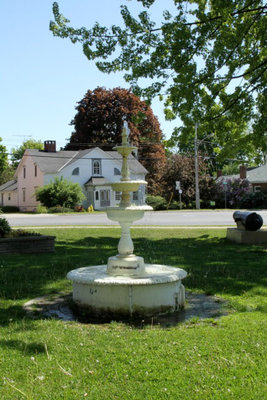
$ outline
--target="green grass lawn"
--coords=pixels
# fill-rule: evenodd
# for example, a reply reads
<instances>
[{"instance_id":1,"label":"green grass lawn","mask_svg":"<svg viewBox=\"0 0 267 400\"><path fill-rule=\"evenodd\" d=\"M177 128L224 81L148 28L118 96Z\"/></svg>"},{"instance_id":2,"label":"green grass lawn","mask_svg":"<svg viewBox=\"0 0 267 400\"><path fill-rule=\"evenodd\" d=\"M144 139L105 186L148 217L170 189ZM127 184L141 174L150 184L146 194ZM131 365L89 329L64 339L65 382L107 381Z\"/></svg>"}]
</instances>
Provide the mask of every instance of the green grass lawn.
<instances>
[{"instance_id":1,"label":"green grass lawn","mask_svg":"<svg viewBox=\"0 0 267 400\"><path fill-rule=\"evenodd\" d=\"M7 400L28 399L33 400L130 399L181 399L186 400L263 399L266 387L266 279L267 255L265 246L249 246L231 243L225 240L226 229L131 229L137 255L144 255L146 263L162 263L183 268L189 273L184 282L187 290L219 296L228 301L228 315L218 319L192 320L169 327L142 323L133 325L124 322L92 323L67 322L39 317L34 320L25 315L21 305L32 298L62 291L71 293L71 283L64 278L69 270L83 266L106 263L108 257L115 254L120 232L118 228L98 229L53 229L40 229L41 233L57 235L55 254L45 254L0 256L0 399Z\"/></svg>"}]
</instances>

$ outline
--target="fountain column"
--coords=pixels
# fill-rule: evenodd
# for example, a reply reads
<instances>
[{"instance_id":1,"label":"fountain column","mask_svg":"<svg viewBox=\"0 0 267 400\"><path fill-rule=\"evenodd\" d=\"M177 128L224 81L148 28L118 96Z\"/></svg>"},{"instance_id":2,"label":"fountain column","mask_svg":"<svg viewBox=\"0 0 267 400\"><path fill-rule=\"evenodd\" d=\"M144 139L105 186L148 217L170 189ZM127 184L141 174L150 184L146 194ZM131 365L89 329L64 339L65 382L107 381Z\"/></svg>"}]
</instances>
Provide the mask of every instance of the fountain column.
<instances>
[{"instance_id":1,"label":"fountain column","mask_svg":"<svg viewBox=\"0 0 267 400\"><path fill-rule=\"evenodd\" d=\"M131 205L131 197L130 193L138 190L141 184L146 185L146 181L141 181L131 180L130 177L128 163L128 158L132 151L137 149L128 143L129 129L126 121L124 121L122 136L122 144L113 148L122 156L122 166L120 182L111 183L113 190L122 192L121 199L119 207L111 207L107 208L107 217L120 223L121 227L121 237L118 246L118 255L108 258L107 270L108 274L118 276L141 276L144 272L144 261L143 257L136 256L133 254L134 246L131 238L130 229L133 221L140 219L143 217L145 210L152 210L148 205L140 206Z\"/></svg>"}]
</instances>

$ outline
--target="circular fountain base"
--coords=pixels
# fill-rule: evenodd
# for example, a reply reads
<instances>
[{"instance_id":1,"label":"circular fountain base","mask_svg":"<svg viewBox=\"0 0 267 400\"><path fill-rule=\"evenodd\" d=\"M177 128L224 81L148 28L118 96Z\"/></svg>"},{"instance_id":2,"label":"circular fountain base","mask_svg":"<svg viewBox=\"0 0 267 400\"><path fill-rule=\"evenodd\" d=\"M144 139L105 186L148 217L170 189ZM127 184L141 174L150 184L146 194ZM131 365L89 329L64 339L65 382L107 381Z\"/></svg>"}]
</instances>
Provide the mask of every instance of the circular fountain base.
<instances>
[{"instance_id":1,"label":"circular fountain base","mask_svg":"<svg viewBox=\"0 0 267 400\"><path fill-rule=\"evenodd\" d=\"M79 268L71 271L67 274L67 278L73 282L73 300L77 307L89 315L141 316L156 315L177 311L184 306L185 300L185 289L180 280L186 277L187 273L183 269L175 268L169 266L154 264L145 264L145 269L142 275L133 277L125 276L113 276L107 273L107 265L103 265Z\"/></svg>"}]
</instances>

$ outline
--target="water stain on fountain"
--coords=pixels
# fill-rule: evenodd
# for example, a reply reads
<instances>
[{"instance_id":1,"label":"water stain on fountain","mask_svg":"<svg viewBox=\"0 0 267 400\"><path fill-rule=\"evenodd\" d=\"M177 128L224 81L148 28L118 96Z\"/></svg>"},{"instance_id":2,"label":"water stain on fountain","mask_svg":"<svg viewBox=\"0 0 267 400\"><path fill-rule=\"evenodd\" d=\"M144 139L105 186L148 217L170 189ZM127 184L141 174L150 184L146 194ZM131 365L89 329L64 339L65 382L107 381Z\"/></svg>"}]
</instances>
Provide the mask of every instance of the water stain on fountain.
<instances>
[{"instance_id":1,"label":"water stain on fountain","mask_svg":"<svg viewBox=\"0 0 267 400\"><path fill-rule=\"evenodd\" d=\"M128 157L135 148L129 145L128 140L129 131L127 122L125 120L122 135L122 144L114 148L122 157L121 181L112 183L113 190L122 193L119 207L107 207L107 215L109 219L119 222L121 226L121 236L118 246L118 254L109 258L107 265L89 266L70 271L66 277L72 281L73 289L73 302L78 310L89 315L101 316L105 315L124 316L128 317L158 315L178 311L184 307L185 299L185 290L181 281L188 274L182 269L164 265L154 264L146 264L143 258L134 254L134 246L131 238L130 229L133 222L142 218L145 212L152 209L147 205L136 206L131 204L131 192L136 192L141 185L146 185L145 181L139 181L131 180L129 174Z\"/></svg>"}]
</instances>

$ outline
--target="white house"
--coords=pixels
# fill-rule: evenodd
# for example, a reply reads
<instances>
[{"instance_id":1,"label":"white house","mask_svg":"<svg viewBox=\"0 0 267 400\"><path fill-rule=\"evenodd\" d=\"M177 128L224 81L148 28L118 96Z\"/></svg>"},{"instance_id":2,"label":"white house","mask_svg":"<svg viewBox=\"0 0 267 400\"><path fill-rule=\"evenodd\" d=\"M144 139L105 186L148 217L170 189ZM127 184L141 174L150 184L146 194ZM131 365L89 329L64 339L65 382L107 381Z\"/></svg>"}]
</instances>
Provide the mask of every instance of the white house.
<instances>
[{"instance_id":1,"label":"white house","mask_svg":"<svg viewBox=\"0 0 267 400\"><path fill-rule=\"evenodd\" d=\"M17 205L21 211L31 211L35 210L38 204L34 195L36 188L43 186L54 180L55 177L62 177L76 183L79 183L86 198L83 203L86 208L91 205L96 209L101 210L108 206L114 206L118 204L120 199L120 194L112 190L111 183L121 180L120 174L122 163L122 157L115 151L104 151L97 147L91 149L76 151L56 151L56 141L45 141L44 146L44 150L30 149L26 150L19 164L15 174L16 182L11 181L15 198L13 205ZM133 156L129 156L129 162L130 178L134 180L144 180L147 171ZM139 187L139 191L132 194L132 203L143 204L145 200L145 185ZM0 205L7 205L4 193L9 193L4 186L10 183L0 186Z\"/></svg>"}]
</instances>

